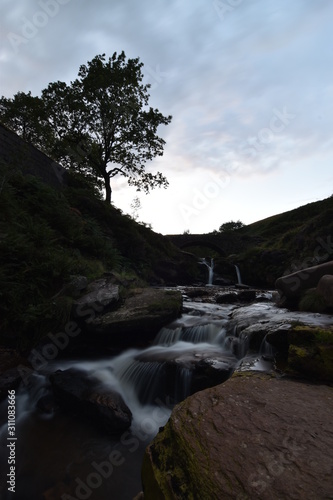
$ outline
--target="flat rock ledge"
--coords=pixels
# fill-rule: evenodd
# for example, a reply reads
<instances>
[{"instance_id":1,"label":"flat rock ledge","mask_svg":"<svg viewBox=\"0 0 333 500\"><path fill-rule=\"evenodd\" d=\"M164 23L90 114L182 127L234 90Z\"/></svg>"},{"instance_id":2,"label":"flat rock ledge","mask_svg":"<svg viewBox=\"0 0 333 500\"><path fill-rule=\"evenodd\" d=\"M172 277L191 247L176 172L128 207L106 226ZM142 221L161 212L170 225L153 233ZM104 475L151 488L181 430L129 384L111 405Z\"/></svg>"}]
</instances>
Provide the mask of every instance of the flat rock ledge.
<instances>
[{"instance_id":1,"label":"flat rock ledge","mask_svg":"<svg viewBox=\"0 0 333 500\"><path fill-rule=\"evenodd\" d=\"M182 307L182 296L180 291L148 287L146 288L139 288L131 290L130 295L126 297L122 305L117 309L97 317L86 325L88 332L96 338L104 338L104 341L109 341L113 345L117 345L124 342L127 347L129 341L135 346L139 342L148 342L154 338L159 329L178 317L181 313Z\"/></svg>"},{"instance_id":2,"label":"flat rock ledge","mask_svg":"<svg viewBox=\"0 0 333 500\"><path fill-rule=\"evenodd\" d=\"M333 498L332 468L333 464L333 431L331 420L333 409L333 389L324 385L314 385L287 379L279 379L271 375L248 372L235 375L223 384L195 394L175 407L168 422L147 448L144 458L142 472L144 495L145 500L184 499L220 500L224 498L242 500L263 499L268 500L285 498L299 500Z\"/></svg>"}]
</instances>

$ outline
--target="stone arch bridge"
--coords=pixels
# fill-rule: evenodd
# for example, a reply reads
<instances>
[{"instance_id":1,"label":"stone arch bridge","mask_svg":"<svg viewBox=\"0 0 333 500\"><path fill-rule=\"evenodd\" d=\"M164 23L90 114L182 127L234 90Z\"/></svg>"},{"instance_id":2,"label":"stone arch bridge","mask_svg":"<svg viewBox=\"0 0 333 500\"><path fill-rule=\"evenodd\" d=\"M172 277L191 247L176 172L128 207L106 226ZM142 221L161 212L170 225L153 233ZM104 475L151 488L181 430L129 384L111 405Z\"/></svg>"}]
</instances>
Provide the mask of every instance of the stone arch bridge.
<instances>
[{"instance_id":1,"label":"stone arch bridge","mask_svg":"<svg viewBox=\"0 0 333 500\"><path fill-rule=\"evenodd\" d=\"M204 247L209 248L219 253L220 255L225 257L229 254L237 251L236 247L239 240L237 237L235 242L235 235L228 235L220 233L192 234L183 233L185 234L167 235L167 238L176 246L181 249L185 249L189 247L200 246Z\"/></svg>"}]
</instances>

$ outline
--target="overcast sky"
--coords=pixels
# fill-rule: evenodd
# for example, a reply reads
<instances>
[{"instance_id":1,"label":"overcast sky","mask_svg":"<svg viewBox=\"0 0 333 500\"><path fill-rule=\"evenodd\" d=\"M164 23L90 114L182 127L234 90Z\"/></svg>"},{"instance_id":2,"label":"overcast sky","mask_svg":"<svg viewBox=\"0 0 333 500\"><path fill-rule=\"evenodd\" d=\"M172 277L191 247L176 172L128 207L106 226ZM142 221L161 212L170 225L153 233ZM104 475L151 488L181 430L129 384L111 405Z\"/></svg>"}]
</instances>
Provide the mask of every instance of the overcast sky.
<instances>
[{"instance_id":1,"label":"overcast sky","mask_svg":"<svg viewBox=\"0 0 333 500\"><path fill-rule=\"evenodd\" d=\"M80 65L103 53L109 57L115 52L125 51L128 58L139 57L144 64L143 71L147 82L151 83L150 104L165 114L174 116L170 125L160 127L159 133L166 141L164 156L147 165L153 171L161 171L169 180L169 189L157 189L146 195L129 188L124 177L113 181L113 203L127 213L131 213L133 199L139 195L142 208L138 211L139 220L152 224L153 229L164 234L184 232L201 233L218 229L223 222L239 219L246 224L333 195L333 109L333 0L32 0L1 0L0 94L10 98L19 90L37 95L51 82L59 80L69 82L75 79Z\"/></svg>"}]
</instances>

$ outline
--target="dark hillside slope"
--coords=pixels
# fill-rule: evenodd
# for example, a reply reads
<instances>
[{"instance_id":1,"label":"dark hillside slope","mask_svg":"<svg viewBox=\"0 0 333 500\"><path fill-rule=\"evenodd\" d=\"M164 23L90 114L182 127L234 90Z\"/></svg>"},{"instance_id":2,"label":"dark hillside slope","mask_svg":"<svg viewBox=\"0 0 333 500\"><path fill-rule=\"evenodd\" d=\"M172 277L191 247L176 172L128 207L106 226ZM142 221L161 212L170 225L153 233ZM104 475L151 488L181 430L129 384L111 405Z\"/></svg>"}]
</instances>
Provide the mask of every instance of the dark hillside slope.
<instances>
[{"instance_id":1,"label":"dark hillside slope","mask_svg":"<svg viewBox=\"0 0 333 500\"><path fill-rule=\"evenodd\" d=\"M125 292L130 285L189 283L193 281L198 267L195 260L184 254L164 237L141 225L115 208L98 199L95 192L78 179L67 176L66 185L59 189L55 189L35 176L25 174L2 161L0 168L0 343L22 349L30 347L49 331L60 330L68 320L75 291L72 285L73 277L84 276L90 281L100 277L105 273L112 273Z\"/></svg>"},{"instance_id":2,"label":"dark hillside slope","mask_svg":"<svg viewBox=\"0 0 333 500\"><path fill-rule=\"evenodd\" d=\"M239 247L236 251L238 261L242 268L242 272L247 282L272 286L278 276L333 259L333 196L321 201L310 203L293 210L264 219L237 230L243 249Z\"/></svg>"}]
</instances>

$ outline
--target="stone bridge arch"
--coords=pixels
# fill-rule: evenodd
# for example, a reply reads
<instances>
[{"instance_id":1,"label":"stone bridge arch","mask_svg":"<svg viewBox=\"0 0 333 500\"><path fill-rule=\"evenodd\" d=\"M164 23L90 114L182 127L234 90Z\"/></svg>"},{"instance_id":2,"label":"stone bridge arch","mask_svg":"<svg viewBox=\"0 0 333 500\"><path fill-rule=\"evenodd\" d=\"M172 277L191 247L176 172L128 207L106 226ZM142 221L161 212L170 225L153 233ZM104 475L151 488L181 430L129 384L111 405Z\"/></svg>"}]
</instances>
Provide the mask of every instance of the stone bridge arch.
<instances>
[{"instance_id":1,"label":"stone bridge arch","mask_svg":"<svg viewBox=\"0 0 333 500\"><path fill-rule=\"evenodd\" d=\"M226 255L225 251L218 245L214 242L208 241L201 239L197 239L185 242L184 242L178 245L177 245L180 249L184 249L189 247L193 247L197 246L202 247L209 248L220 254L220 255L225 257Z\"/></svg>"}]
</instances>

